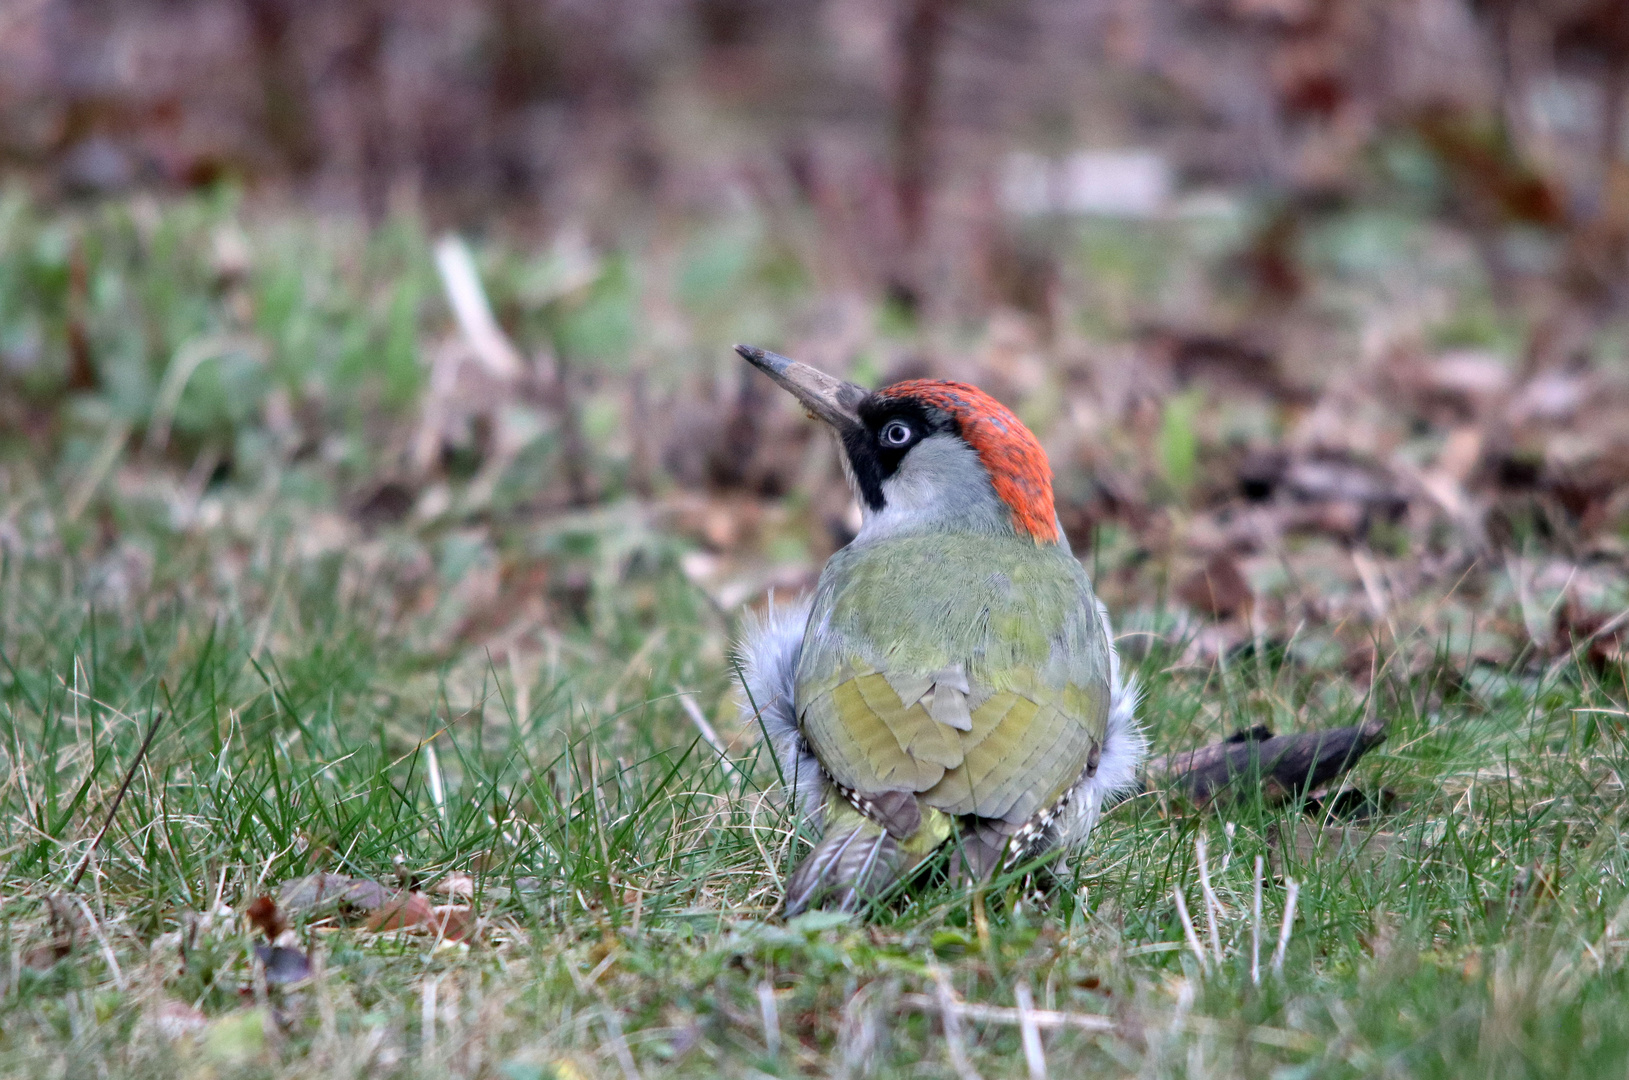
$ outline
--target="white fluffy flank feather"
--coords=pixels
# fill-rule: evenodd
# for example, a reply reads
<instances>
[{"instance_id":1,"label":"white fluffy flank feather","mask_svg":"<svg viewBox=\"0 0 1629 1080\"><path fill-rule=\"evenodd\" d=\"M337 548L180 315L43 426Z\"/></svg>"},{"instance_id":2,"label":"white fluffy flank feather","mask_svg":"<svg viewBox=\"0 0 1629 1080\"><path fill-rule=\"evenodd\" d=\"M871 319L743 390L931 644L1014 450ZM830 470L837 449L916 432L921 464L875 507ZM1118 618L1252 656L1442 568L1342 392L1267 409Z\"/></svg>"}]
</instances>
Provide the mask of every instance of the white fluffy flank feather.
<instances>
[{"instance_id":1,"label":"white fluffy flank feather","mask_svg":"<svg viewBox=\"0 0 1629 1080\"><path fill-rule=\"evenodd\" d=\"M741 723L751 728L762 726L799 814L806 817L818 813L824 799L826 780L823 770L799 731L795 706L795 679L813 597L804 596L788 604L777 604L772 595L765 611L746 615L736 653L744 686L740 702Z\"/></svg>"},{"instance_id":2,"label":"white fluffy flank feather","mask_svg":"<svg viewBox=\"0 0 1629 1080\"><path fill-rule=\"evenodd\" d=\"M1085 842L1096 823L1104 801L1134 791L1138 785L1137 773L1148 749L1147 737L1135 717L1141 694L1135 678L1124 679L1106 607L1098 600L1097 608L1109 646L1110 672L1110 707L1104 742L1095 775L1082 778L1070 794L1070 804L1058 830L1058 842L1063 845L1075 845Z\"/></svg>"}]
</instances>

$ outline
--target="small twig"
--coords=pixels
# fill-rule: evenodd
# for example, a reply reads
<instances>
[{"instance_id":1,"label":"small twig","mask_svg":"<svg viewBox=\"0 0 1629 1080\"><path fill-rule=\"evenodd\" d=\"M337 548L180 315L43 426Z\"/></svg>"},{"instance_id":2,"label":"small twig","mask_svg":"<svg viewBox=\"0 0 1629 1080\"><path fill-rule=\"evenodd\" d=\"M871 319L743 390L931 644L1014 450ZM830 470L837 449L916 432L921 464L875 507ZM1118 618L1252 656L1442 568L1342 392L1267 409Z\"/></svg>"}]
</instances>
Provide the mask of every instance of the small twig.
<instances>
[{"instance_id":1,"label":"small twig","mask_svg":"<svg viewBox=\"0 0 1629 1080\"><path fill-rule=\"evenodd\" d=\"M165 714L160 711L155 713L144 738L124 777L123 781L112 801L105 819L77 866L68 886L70 892L76 890L89 865L90 860L108 831L142 761L146 755L162 723Z\"/></svg>"},{"instance_id":2,"label":"small twig","mask_svg":"<svg viewBox=\"0 0 1629 1080\"><path fill-rule=\"evenodd\" d=\"M1292 879L1287 879L1287 889L1286 904L1278 941L1272 961L1272 970L1275 976L1282 976L1282 969L1289 940L1291 935L1300 885Z\"/></svg>"},{"instance_id":3,"label":"small twig","mask_svg":"<svg viewBox=\"0 0 1629 1080\"><path fill-rule=\"evenodd\" d=\"M1209 960L1200 942L1189 913L1180 884L1172 889L1179 917L1182 924L1188 945L1198 960L1202 971L1208 968Z\"/></svg>"},{"instance_id":4,"label":"small twig","mask_svg":"<svg viewBox=\"0 0 1629 1080\"><path fill-rule=\"evenodd\" d=\"M1263 858L1258 855L1255 859L1252 916L1252 942L1251 979L1253 985L1259 985L1259 963L1264 865Z\"/></svg>"},{"instance_id":5,"label":"small twig","mask_svg":"<svg viewBox=\"0 0 1629 1080\"><path fill-rule=\"evenodd\" d=\"M1201 835L1196 838L1196 854L1202 894L1205 904L1207 929L1214 958L1219 967L1222 957L1218 926L1218 920L1222 913L1222 906L1212 886L1208 866L1208 849L1205 837Z\"/></svg>"},{"instance_id":6,"label":"small twig","mask_svg":"<svg viewBox=\"0 0 1629 1080\"><path fill-rule=\"evenodd\" d=\"M75 521L86 509L107 476L117 462L129 438L131 427L129 423L121 420L112 423L94 454L77 481L69 491L63 503L63 517L68 522Z\"/></svg>"},{"instance_id":7,"label":"small twig","mask_svg":"<svg viewBox=\"0 0 1629 1080\"><path fill-rule=\"evenodd\" d=\"M1027 984L1020 982L1014 988L1022 1044L1030 1080L1047 1080L1047 1069L1031 992Z\"/></svg>"},{"instance_id":8,"label":"small twig","mask_svg":"<svg viewBox=\"0 0 1629 1080\"><path fill-rule=\"evenodd\" d=\"M966 1053L961 1022L962 1013L966 1006L957 999L944 971L938 964L932 964L929 970L936 983L937 1001L948 1054L953 1068L961 1080L983 1080L970 1061Z\"/></svg>"},{"instance_id":9,"label":"small twig","mask_svg":"<svg viewBox=\"0 0 1629 1080\"><path fill-rule=\"evenodd\" d=\"M780 1056L782 1038L777 1004L775 999L773 986L767 979L759 983L757 989L761 1022L767 1054L772 1058Z\"/></svg>"}]
</instances>

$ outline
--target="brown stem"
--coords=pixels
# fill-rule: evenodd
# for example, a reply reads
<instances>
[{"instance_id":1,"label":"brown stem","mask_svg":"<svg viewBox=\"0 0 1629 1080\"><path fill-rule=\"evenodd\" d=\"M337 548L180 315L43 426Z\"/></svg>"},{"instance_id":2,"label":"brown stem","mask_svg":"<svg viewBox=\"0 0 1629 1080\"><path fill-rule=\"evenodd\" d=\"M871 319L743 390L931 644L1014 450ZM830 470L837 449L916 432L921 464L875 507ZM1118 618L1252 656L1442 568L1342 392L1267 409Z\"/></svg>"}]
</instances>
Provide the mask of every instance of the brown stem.
<instances>
[{"instance_id":1,"label":"brown stem","mask_svg":"<svg viewBox=\"0 0 1629 1080\"><path fill-rule=\"evenodd\" d=\"M164 712L156 712L153 717L146 734L135 755L113 800L103 823L82 857L69 883L68 892L75 890L86 871L93 855L108 831L142 761L146 755L164 719Z\"/></svg>"}]
</instances>

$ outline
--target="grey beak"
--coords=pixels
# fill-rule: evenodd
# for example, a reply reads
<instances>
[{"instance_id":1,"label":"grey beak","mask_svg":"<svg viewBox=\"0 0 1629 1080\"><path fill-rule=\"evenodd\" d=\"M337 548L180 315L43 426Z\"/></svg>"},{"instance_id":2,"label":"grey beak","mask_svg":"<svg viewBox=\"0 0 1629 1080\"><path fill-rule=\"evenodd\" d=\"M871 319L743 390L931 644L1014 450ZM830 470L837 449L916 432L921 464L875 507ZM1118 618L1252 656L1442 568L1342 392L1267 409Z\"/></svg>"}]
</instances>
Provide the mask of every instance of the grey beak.
<instances>
[{"instance_id":1,"label":"grey beak","mask_svg":"<svg viewBox=\"0 0 1629 1080\"><path fill-rule=\"evenodd\" d=\"M744 358L797 398L810 414L840 430L858 423L857 406L869 393L859 386L835 378L814 368L760 348L738 344L734 349Z\"/></svg>"}]
</instances>

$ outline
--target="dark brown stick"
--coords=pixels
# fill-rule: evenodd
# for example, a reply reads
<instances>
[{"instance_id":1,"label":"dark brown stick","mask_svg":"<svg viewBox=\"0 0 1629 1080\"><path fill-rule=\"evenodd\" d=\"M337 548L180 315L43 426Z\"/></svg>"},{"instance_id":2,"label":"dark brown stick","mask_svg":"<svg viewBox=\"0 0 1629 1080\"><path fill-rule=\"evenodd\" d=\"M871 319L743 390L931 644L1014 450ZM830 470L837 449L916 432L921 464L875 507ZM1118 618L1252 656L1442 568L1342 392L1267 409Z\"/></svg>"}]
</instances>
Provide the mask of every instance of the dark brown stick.
<instances>
[{"instance_id":1,"label":"dark brown stick","mask_svg":"<svg viewBox=\"0 0 1629 1080\"><path fill-rule=\"evenodd\" d=\"M138 749L110 806L104 821L89 847L83 855L69 883L68 891L74 891L85 873L92 857L110 827L136 772L147 753L162 723L165 714L161 711L155 714L144 738Z\"/></svg>"},{"instance_id":2,"label":"dark brown stick","mask_svg":"<svg viewBox=\"0 0 1629 1080\"><path fill-rule=\"evenodd\" d=\"M1384 721L1372 719L1360 725L1274 737L1263 731L1242 734L1229 741L1156 759L1148 767L1149 785L1182 789L1198 805L1205 806L1222 797L1237 798L1247 786L1258 783L1268 804L1279 804L1307 794L1351 768L1367 752L1386 738Z\"/></svg>"}]
</instances>

